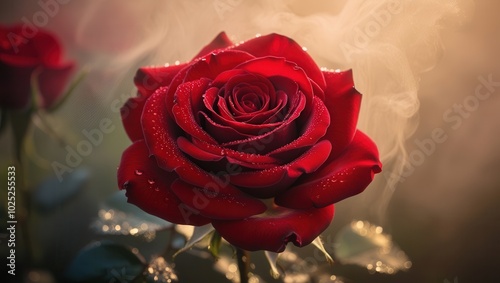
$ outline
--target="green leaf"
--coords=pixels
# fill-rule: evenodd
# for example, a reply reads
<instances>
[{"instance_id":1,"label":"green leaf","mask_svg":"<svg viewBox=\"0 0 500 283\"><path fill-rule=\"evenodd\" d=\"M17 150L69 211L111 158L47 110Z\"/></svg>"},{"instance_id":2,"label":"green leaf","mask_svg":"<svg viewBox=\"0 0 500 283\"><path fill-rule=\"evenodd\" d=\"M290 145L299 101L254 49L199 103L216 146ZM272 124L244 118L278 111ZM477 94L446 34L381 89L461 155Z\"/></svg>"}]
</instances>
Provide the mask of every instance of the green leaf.
<instances>
[{"instance_id":1,"label":"green leaf","mask_svg":"<svg viewBox=\"0 0 500 283\"><path fill-rule=\"evenodd\" d=\"M221 235L215 230L211 238L208 248L210 252L214 258L218 258L219 254L220 247L222 239Z\"/></svg>"},{"instance_id":2,"label":"green leaf","mask_svg":"<svg viewBox=\"0 0 500 283\"><path fill-rule=\"evenodd\" d=\"M62 106L63 104L70 96L74 91L79 84L81 83L88 73L88 70L84 69L76 78L70 85L67 91L62 95L60 99L53 104L50 108L46 109L47 112L53 112Z\"/></svg>"},{"instance_id":3,"label":"green leaf","mask_svg":"<svg viewBox=\"0 0 500 283\"><path fill-rule=\"evenodd\" d=\"M73 282L91 282L96 283L127 282L131 282L143 273L146 265L142 256L131 249L125 246L108 241L101 241L89 245L80 251L70 264L65 273L65 278Z\"/></svg>"},{"instance_id":4,"label":"green leaf","mask_svg":"<svg viewBox=\"0 0 500 283\"><path fill-rule=\"evenodd\" d=\"M55 176L51 176L36 187L33 193L33 197L34 205L40 210L46 212L56 208L72 198L74 196L85 186L90 175L90 171L84 168L79 168L67 175L61 181Z\"/></svg>"},{"instance_id":5,"label":"green leaf","mask_svg":"<svg viewBox=\"0 0 500 283\"><path fill-rule=\"evenodd\" d=\"M408 270L411 266L411 262L408 257L392 240L391 236L383 232L383 228L372 224L367 221L354 221L341 229L336 236L335 243L335 254L337 259L344 264L353 264L365 267L370 272L393 274L401 270Z\"/></svg>"}]
</instances>

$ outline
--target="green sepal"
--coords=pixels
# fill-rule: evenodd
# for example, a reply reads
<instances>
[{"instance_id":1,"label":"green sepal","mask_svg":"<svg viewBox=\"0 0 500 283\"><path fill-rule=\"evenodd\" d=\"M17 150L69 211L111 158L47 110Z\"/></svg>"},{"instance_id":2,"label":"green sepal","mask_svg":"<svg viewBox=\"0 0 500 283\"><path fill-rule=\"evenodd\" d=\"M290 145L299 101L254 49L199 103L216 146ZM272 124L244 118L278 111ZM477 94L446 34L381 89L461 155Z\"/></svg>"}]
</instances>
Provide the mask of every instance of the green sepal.
<instances>
[{"instance_id":1,"label":"green sepal","mask_svg":"<svg viewBox=\"0 0 500 283\"><path fill-rule=\"evenodd\" d=\"M214 258L218 259L219 255L220 248L222 240L222 238L220 234L215 230L211 238L208 248L210 252Z\"/></svg>"}]
</instances>

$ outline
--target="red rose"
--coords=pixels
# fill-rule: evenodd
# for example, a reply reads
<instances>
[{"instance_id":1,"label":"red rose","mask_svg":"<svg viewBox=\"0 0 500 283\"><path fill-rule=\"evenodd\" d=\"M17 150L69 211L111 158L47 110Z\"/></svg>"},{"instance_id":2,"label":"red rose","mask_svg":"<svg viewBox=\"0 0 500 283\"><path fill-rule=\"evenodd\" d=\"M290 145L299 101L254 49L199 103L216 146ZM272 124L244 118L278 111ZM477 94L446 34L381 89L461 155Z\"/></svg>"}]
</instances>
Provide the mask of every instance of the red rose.
<instances>
[{"instance_id":1,"label":"red rose","mask_svg":"<svg viewBox=\"0 0 500 283\"><path fill-rule=\"evenodd\" d=\"M255 38L235 46L222 32L190 62L173 66L140 68L134 79L140 95L130 99L121 111L125 130L134 143L123 153L118 172L118 181L122 189L126 189L129 201L150 213L175 223L195 225L212 224L222 237L235 246L248 250L266 250L281 252L289 241L300 247L310 243L327 228L333 217L334 203L363 191L381 169L376 146L366 135L356 129L361 96L354 87L351 72L321 71L309 55L292 39L275 34Z\"/></svg>"},{"instance_id":2,"label":"red rose","mask_svg":"<svg viewBox=\"0 0 500 283\"><path fill-rule=\"evenodd\" d=\"M40 103L42 108L50 108L61 96L73 70L75 64L68 62L62 62L62 49L61 45L55 36L43 30L31 31L27 32L21 25L17 25L10 27L0 26L0 107L7 109L21 109L25 108L30 104L32 87L31 83L33 75L37 76Z\"/></svg>"}]
</instances>

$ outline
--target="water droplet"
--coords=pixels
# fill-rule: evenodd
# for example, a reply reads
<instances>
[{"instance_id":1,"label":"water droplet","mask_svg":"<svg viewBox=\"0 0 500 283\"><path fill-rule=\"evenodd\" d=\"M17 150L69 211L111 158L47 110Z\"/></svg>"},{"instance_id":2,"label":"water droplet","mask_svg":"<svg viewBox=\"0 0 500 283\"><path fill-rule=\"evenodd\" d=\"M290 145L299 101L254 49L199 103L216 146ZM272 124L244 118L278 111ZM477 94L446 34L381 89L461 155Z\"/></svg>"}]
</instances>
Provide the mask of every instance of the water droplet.
<instances>
[{"instance_id":1,"label":"water droplet","mask_svg":"<svg viewBox=\"0 0 500 283\"><path fill-rule=\"evenodd\" d=\"M138 176L144 175L143 174L143 172L139 170L135 170L135 174Z\"/></svg>"},{"instance_id":2,"label":"water droplet","mask_svg":"<svg viewBox=\"0 0 500 283\"><path fill-rule=\"evenodd\" d=\"M154 190L158 192L160 190L159 187L155 187L155 189Z\"/></svg>"},{"instance_id":3,"label":"water droplet","mask_svg":"<svg viewBox=\"0 0 500 283\"><path fill-rule=\"evenodd\" d=\"M155 181L150 179L147 180L147 181L150 185L154 185L155 183Z\"/></svg>"}]
</instances>

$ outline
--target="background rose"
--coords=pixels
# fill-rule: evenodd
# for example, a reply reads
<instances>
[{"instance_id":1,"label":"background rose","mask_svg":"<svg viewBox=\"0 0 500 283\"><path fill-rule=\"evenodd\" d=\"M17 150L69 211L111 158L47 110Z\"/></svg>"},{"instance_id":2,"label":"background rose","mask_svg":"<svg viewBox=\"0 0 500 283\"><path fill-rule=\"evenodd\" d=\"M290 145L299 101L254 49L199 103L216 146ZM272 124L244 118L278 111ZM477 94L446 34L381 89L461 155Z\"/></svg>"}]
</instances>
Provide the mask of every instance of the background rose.
<instances>
[{"instance_id":1,"label":"background rose","mask_svg":"<svg viewBox=\"0 0 500 283\"><path fill-rule=\"evenodd\" d=\"M35 30L29 29L20 25L15 25L10 27L4 26L0 26L0 107L8 109L21 109L28 106L31 98L32 84L32 76L36 74L40 98L40 107L45 108L49 108L55 104L61 97L75 65L71 62L64 62L62 57L63 51L61 44L55 36L48 32L38 28Z\"/></svg>"},{"instance_id":2,"label":"background rose","mask_svg":"<svg viewBox=\"0 0 500 283\"><path fill-rule=\"evenodd\" d=\"M122 189L127 189L128 200L150 213L175 223L198 225L211 223L226 240L242 249L282 251L289 241L300 247L309 244L328 226L333 216L333 203L363 191L381 169L375 144L356 128L361 95L354 89L351 72L321 71L311 58L299 45L289 38L275 34L255 38L240 44L234 45L222 32L190 62L163 67L141 68L134 79L140 95L130 99L122 109L122 114L125 130L134 143L124 152L118 173L118 181Z\"/></svg>"}]
</instances>

